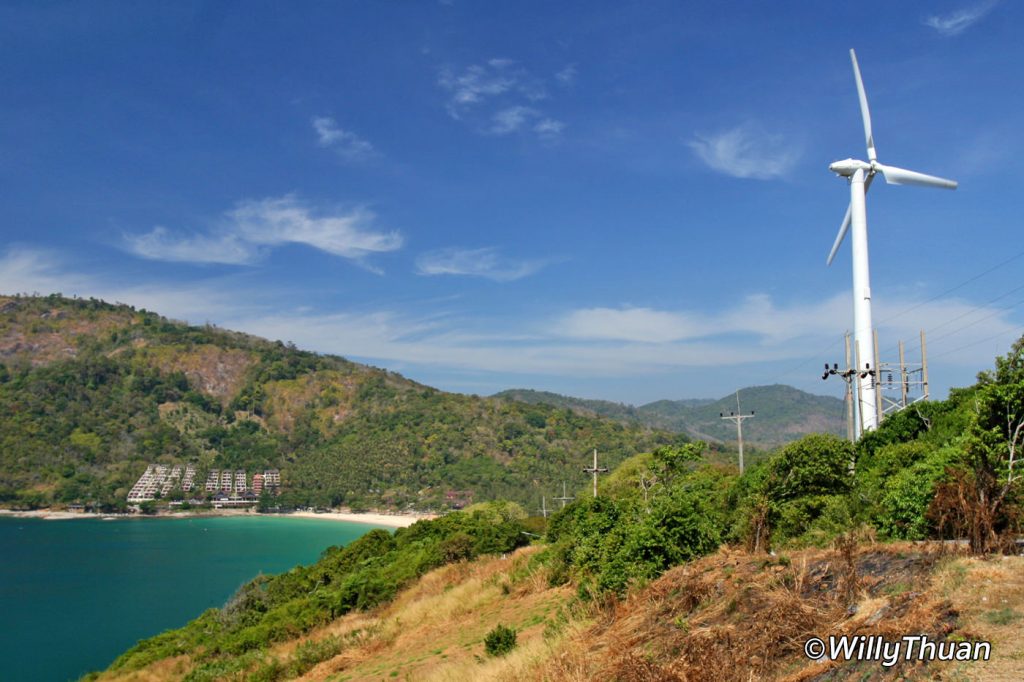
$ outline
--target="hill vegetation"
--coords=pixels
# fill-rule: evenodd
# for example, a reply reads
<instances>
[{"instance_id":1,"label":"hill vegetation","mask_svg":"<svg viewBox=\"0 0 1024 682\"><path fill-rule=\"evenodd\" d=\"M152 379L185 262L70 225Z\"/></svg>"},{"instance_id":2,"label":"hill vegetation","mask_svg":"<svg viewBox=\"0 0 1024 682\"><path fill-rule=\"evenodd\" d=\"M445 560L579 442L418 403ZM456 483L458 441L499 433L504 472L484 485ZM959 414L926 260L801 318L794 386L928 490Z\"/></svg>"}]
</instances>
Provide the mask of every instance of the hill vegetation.
<instances>
[{"instance_id":1,"label":"hill vegetation","mask_svg":"<svg viewBox=\"0 0 1024 682\"><path fill-rule=\"evenodd\" d=\"M601 450L602 462L613 466L630 456L661 444L684 442L683 436L552 407L442 392L387 371L210 326L191 326L126 306L57 296L0 298L0 506L24 509L82 502L106 511L124 507L128 490L149 463L195 464L201 483L208 469L282 470L282 505L441 509L456 504L501 497L535 507L545 491L552 497L564 479L573 491L586 483L582 468L591 447Z\"/></svg>"},{"instance_id":2,"label":"hill vegetation","mask_svg":"<svg viewBox=\"0 0 1024 682\"><path fill-rule=\"evenodd\" d=\"M607 417L624 423L645 425L652 428L687 434L691 437L722 442L736 441L735 424L721 419L719 415L737 411L735 394L716 399L661 400L637 406L599 400L576 398L549 392L520 389L502 391L495 396L528 403L550 405L573 410L582 414ZM786 385L748 386L740 391L743 412L756 412L756 418L744 423L744 442L763 449L779 446L811 433L845 434L845 414L843 402L833 397L814 395Z\"/></svg>"},{"instance_id":3,"label":"hill vegetation","mask_svg":"<svg viewBox=\"0 0 1024 682\"><path fill-rule=\"evenodd\" d=\"M208 612L188 626L141 643L119 659L100 679L125 679L143 669L149 679L369 679L414 675L418 679L620 679L624 680L917 679L948 674L953 679L1020 679L1022 672L1019 630L1024 614L1021 557L979 563L964 557L1014 554L1024 523L1024 485L1018 455L1024 432L1024 338L972 387L892 416L854 445L829 434L812 434L779 449L744 473L707 459L703 442L663 445L628 459L602 481L600 496L579 498L549 519L529 517L513 504L492 503L419 523L392 536L377 531L345 548L330 548L316 565L247 584L223 609ZM919 633L954 647L973 640L993 641L994 660L984 665L899 662L895 666L840 660L810 663L803 654L803 641L833 634L900 636ZM500 658L485 658L486 637L500 625L516 630L516 648ZM535 535L533 547L515 550ZM959 541L914 544L922 539Z\"/></svg>"}]
</instances>

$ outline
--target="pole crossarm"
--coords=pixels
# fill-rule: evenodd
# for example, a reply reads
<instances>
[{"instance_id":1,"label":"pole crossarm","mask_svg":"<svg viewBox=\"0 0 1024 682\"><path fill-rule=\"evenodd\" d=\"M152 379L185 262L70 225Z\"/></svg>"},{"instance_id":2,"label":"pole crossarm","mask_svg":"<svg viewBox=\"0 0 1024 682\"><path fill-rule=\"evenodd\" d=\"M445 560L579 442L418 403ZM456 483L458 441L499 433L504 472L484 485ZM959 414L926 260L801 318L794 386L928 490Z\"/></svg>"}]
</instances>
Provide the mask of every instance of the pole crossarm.
<instances>
[{"instance_id":1,"label":"pole crossarm","mask_svg":"<svg viewBox=\"0 0 1024 682\"><path fill-rule=\"evenodd\" d=\"M589 468L583 468L584 473L589 473L593 475L593 496L597 498L597 485L598 475L602 473L606 473L610 470L606 467L598 467L598 460L597 449L593 449L593 466Z\"/></svg>"},{"instance_id":2,"label":"pole crossarm","mask_svg":"<svg viewBox=\"0 0 1024 682\"><path fill-rule=\"evenodd\" d=\"M744 471L744 453L742 427L742 422L747 419L753 418L756 414L752 411L748 414L742 414L740 406L739 392L737 390L736 394L737 410L735 413L731 412L727 415L720 413L721 419L735 422L737 430L738 452L738 461L740 474L742 475Z\"/></svg>"},{"instance_id":3,"label":"pole crossarm","mask_svg":"<svg viewBox=\"0 0 1024 682\"><path fill-rule=\"evenodd\" d=\"M573 496L568 496L566 490L566 484L563 480L563 493L561 497L554 498L554 500L561 502L561 507L564 508L567 502L570 502L576 498Z\"/></svg>"}]
</instances>

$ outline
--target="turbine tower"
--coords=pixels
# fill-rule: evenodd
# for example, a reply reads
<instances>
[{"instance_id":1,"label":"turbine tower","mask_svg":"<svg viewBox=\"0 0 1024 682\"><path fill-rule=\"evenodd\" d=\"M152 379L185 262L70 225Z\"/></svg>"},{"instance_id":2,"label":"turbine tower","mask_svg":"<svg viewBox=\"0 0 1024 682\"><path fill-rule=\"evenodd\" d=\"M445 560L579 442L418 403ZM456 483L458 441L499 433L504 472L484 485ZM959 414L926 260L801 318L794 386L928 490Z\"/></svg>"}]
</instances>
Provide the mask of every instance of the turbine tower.
<instances>
[{"instance_id":1,"label":"turbine tower","mask_svg":"<svg viewBox=\"0 0 1024 682\"><path fill-rule=\"evenodd\" d=\"M850 53L858 92L867 146L868 162L850 158L832 163L828 170L848 179L852 198L826 263L831 264L846 234L852 228L851 242L852 252L854 315L854 336L857 359L857 371L864 378L868 372L876 369L869 366L873 356L871 304L865 195L875 175L880 172L888 185L915 185L956 190L957 182L879 163L877 159L867 98L855 52L851 48ZM876 383L873 379L862 386L862 397L858 409L863 430L870 430L877 427L876 401L881 398L876 391Z\"/></svg>"}]
</instances>

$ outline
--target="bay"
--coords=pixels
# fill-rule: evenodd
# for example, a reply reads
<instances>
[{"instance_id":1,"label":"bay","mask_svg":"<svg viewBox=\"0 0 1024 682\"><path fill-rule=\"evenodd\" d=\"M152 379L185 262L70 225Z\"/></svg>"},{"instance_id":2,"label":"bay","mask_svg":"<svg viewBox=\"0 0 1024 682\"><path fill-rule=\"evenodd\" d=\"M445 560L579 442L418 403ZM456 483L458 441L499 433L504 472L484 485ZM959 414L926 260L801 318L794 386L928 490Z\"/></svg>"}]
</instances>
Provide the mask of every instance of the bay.
<instances>
[{"instance_id":1,"label":"bay","mask_svg":"<svg viewBox=\"0 0 1024 682\"><path fill-rule=\"evenodd\" d=\"M373 528L369 525L313 519L256 516L106 520L91 518L62 521L0 517L0 679L12 682L73 680L89 671L106 668L114 658L141 639L184 624L208 608L222 606L240 585L261 573L283 573L298 564L312 564L329 545L345 545Z\"/></svg>"}]
</instances>

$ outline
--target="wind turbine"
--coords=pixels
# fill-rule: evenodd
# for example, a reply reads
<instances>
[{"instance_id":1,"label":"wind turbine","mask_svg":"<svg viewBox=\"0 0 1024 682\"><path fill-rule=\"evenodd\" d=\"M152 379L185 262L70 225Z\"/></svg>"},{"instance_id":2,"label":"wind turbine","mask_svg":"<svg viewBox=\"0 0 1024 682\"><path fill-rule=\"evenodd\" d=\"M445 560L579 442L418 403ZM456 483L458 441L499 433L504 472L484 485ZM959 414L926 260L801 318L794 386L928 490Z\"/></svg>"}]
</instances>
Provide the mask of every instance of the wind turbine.
<instances>
[{"instance_id":1,"label":"wind turbine","mask_svg":"<svg viewBox=\"0 0 1024 682\"><path fill-rule=\"evenodd\" d=\"M863 378L869 370L869 358L873 358L872 345L871 292L870 287L865 195L877 173L881 173L888 185L915 185L955 190L958 184L954 181L882 164L877 159L867 98L855 52L851 48L850 53L857 87L867 146L868 162L850 158L832 163L828 169L849 180L851 201L826 263L831 264L845 236L852 226L851 244L852 250L855 346L858 352L857 370ZM862 399L858 407L864 431L877 428L876 401L880 399L876 392L876 381L866 382L862 389Z\"/></svg>"}]
</instances>

